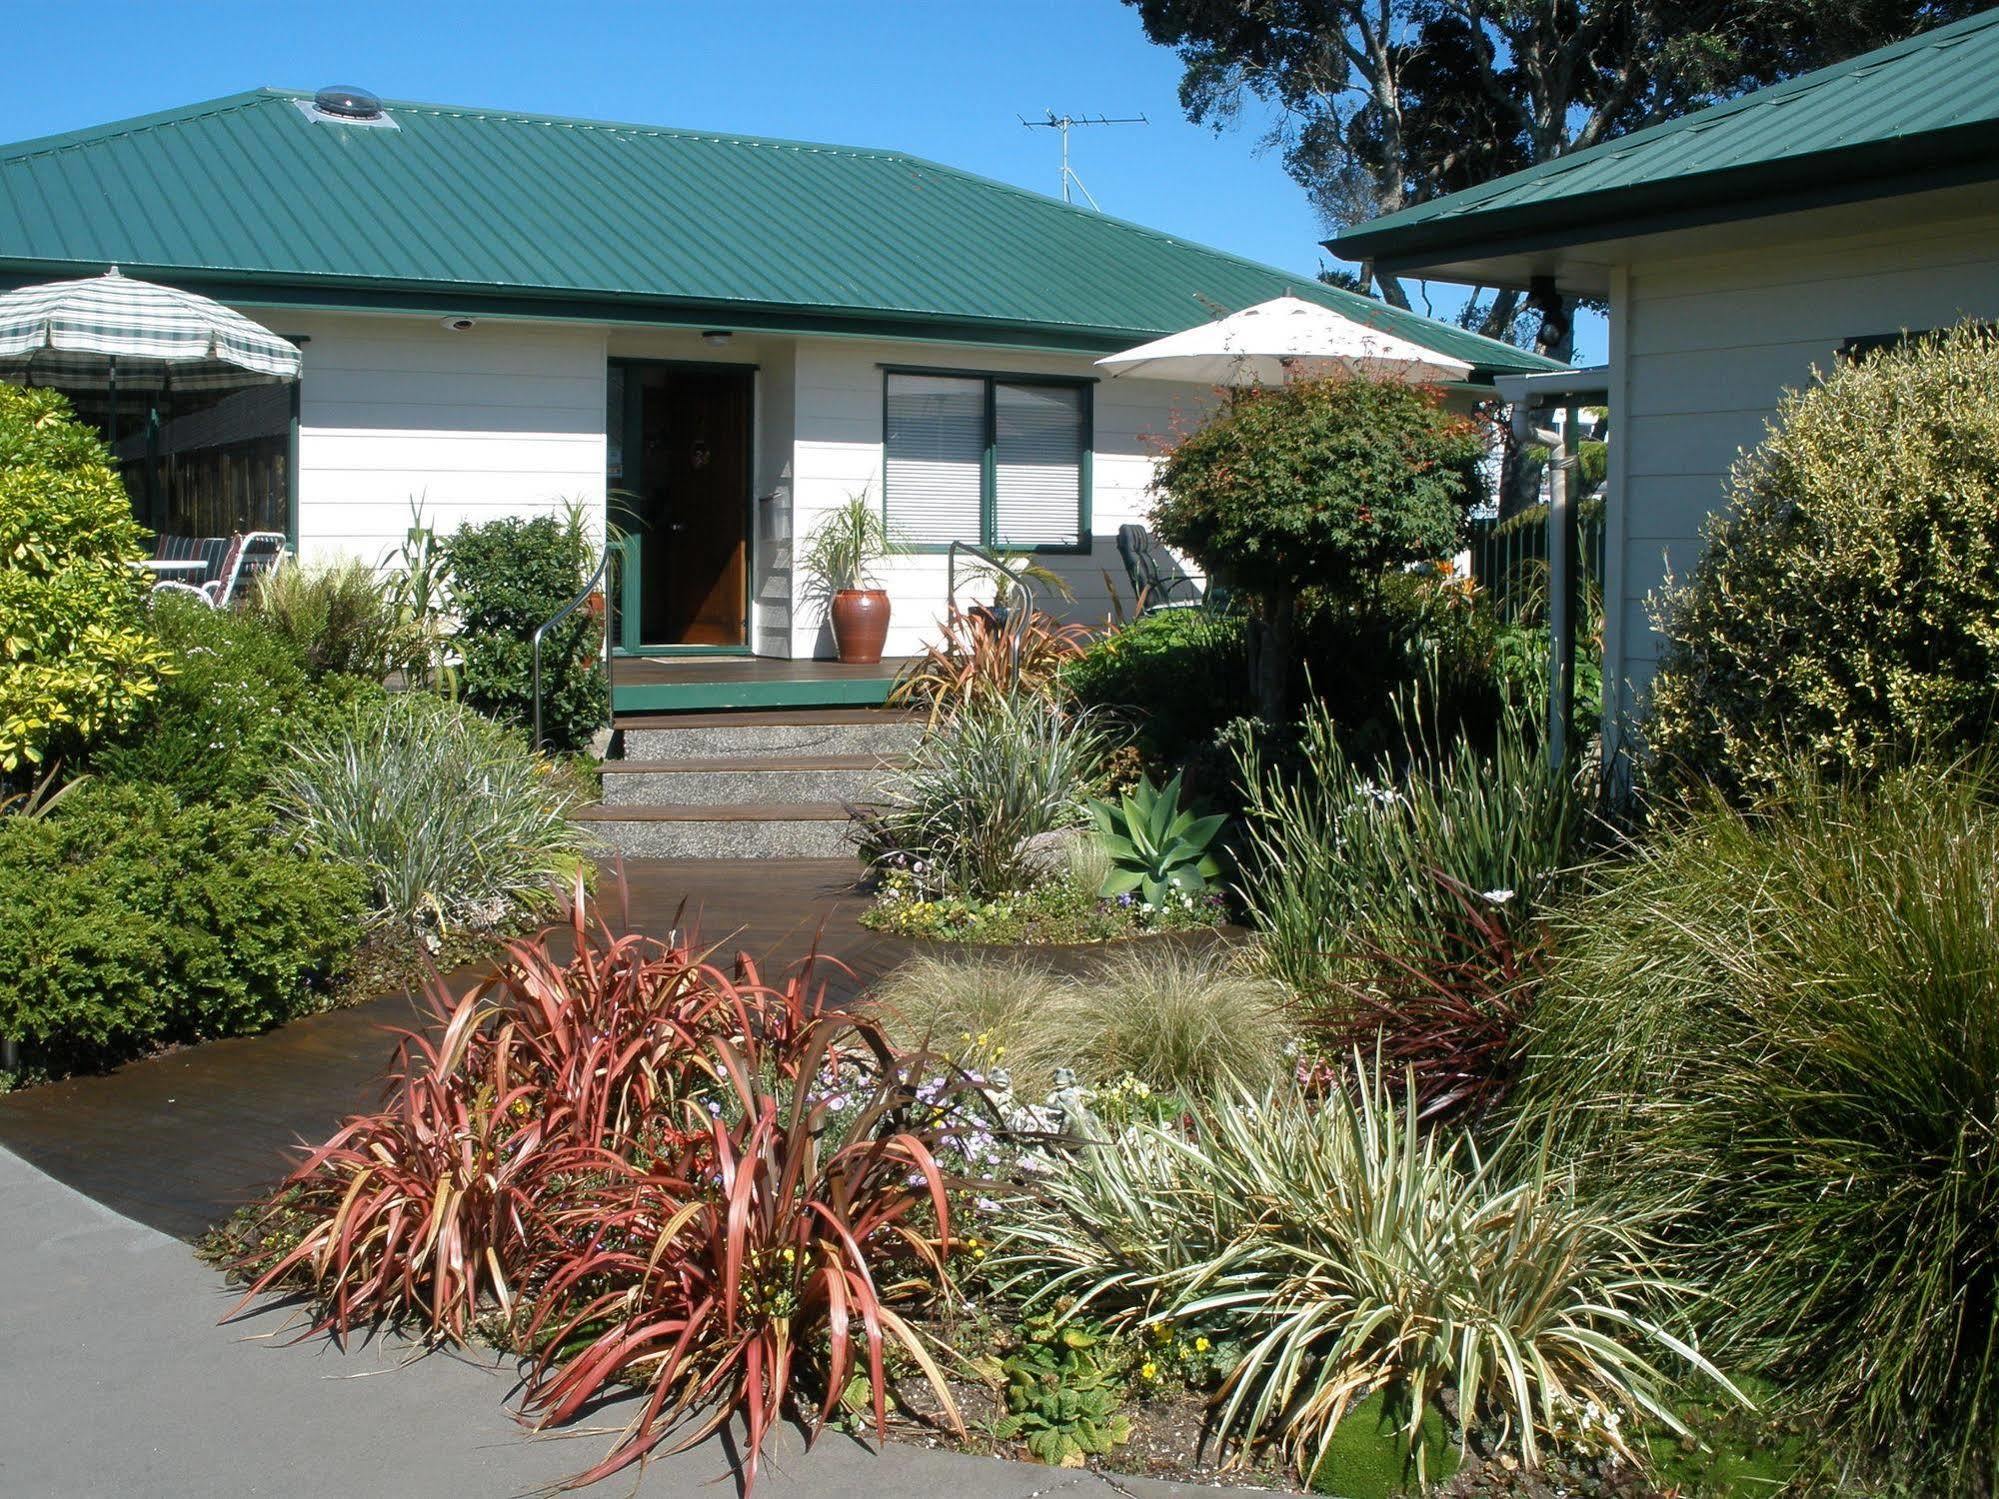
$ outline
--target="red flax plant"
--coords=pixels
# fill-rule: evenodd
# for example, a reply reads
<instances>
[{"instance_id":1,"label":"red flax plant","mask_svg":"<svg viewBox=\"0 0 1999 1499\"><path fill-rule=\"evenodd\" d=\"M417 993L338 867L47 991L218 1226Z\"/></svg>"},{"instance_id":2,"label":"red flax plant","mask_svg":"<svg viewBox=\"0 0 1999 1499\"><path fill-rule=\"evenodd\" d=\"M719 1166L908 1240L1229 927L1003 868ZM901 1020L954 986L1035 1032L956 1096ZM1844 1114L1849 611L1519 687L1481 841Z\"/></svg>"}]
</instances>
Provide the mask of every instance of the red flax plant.
<instances>
[{"instance_id":1,"label":"red flax plant","mask_svg":"<svg viewBox=\"0 0 1999 1499\"><path fill-rule=\"evenodd\" d=\"M896 705L926 707L930 726L964 707L1020 690L1045 694L1053 691L1062 665L1086 651L1092 635L1084 625L1061 622L1038 609L1014 616L985 605L962 610L953 605L942 625L942 638L903 670L888 697Z\"/></svg>"},{"instance_id":2,"label":"red flax plant","mask_svg":"<svg viewBox=\"0 0 1999 1499\"><path fill-rule=\"evenodd\" d=\"M1513 1079L1519 1035L1545 974L1546 940L1537 930L1517 931L1502 907L1438 869L1428 876L1459 909L1459 918L1431 944L1403 952L1375 941L1358 955L1363 975L1342 985L1331 1007L1313 1023L1322 1056L1376 1051L1387 1076L1406 1071L1412 1076L1420 1119L1427 1120L1482 1111L1501 1098Z\"/></svg>"},{"instance_id":3,"label":"red flax plant","mask_svg":"<svg viewBox=\"0 0 1999 1499\"><path fill-rule=\"evenodd\" d=\"M379 1110L352 1119L301 1163L281 1186L264 1218L279 1256L256 1252L243 1266L258 1272L241 1304L279 1286L302 1286L316 1298L321 1314L306 1336L329 1331L339 1342L360 1326L415 1325L429 1341L463 1342L483 1307L511 1317L519 1289L537 1279L542 1258L557 1245L554 1212L631 1173L653 1151L673 1155L682 1144L678 1100L715 1082L699 1043L720 1034L781 1051L808 1026L823 998L802 972L781 989L764 986L746 964L740 982L705 964L689 949L635 935L615 936L589 917L579 889L572 916L573 959L560 963L549 949L550 932L512 945L494 976L457 999L439 987L428 995L432 1024L424 1031L399 1031L398 1061Z\"/></svg>"},{"instance_id":4,"label":"red flax plant","mask_svg":"<svg viewBox=\"0 0 1999 1499\"><path fill-rule=\"evenodd\" d=\"M689 1427L668 1451L683 1452L741 1413L748 1430L745 1488L753 1486L763 1445L790 1398L815 1390L820 1398L804 1411L815 1438L863 1368L878 1437L886 1435L886 1348L898 1345L925 1375L961 1436L964 1427L941 1370L897 1305L947 1293L944 1261L951 1242L946 1182L936 1155L954 1106L912 1086L931 1059L891 1056L872 1021L833 1015L809 1021L783 1058L760 1057L731 1038L710 1037L702 1044L725 1084L704 1132L690 1132L677 1158L611 1184L599 1199L567 1210L563 1227L588 1232L587 1242L550 1275L529 1339L542 1349L529 1381L526 1406L540 1428L560 1423L634 1375L647 1387L643 1404L605 1460L571 1482L580 1487L646 1458L683 1423Z\"/></svg>"}]
</instances>

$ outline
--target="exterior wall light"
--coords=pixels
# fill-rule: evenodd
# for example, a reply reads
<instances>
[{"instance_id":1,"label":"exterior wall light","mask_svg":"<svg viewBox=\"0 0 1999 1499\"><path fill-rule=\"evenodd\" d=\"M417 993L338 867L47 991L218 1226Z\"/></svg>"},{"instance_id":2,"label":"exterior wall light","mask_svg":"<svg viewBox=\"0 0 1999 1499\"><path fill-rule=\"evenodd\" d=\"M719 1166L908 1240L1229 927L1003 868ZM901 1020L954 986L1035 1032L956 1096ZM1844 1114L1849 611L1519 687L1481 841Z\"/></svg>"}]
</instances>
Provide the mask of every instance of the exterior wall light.
<instances>
[{"instance_id":1,"label":"exterior wall light","mask_svg":"<svg viewBox=\"0 0 1999 1499\"><path fill-rule=\"evenodd\" d=\"M700 335L703 343L712 348L723 348L729 345L733 336L732 332L728 330L707 330Z\"/></svg>"}]
</instances>

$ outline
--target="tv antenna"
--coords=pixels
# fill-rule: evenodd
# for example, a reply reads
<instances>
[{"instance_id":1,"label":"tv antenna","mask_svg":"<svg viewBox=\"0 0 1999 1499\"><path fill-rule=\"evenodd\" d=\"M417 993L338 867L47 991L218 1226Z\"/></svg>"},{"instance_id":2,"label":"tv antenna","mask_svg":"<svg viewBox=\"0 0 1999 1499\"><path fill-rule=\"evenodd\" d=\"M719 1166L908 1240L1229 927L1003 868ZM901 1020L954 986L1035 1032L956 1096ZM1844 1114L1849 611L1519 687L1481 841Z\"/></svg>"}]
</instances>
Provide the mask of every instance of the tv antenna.
<instances>
[{"instance_id":1,"label":"tv antenna","mask_svg":"<svg viewBox=\"0 0 1999 1499\"><path fill-rule=\"evenodd\" d=\"M1058 131L1061 141L1061 190L1064 203L1073 203L1072 191L1079 192L1092 209L1101 212L1100 207L1070 164L1069 132L1074 127L1090 126L1149 125L1149 120L1142 114L1135 117L1116 117L1058 114L1049 109L1042 120L1031 120L1023 116L1017 116L1024 127L1031 129L1044 128Z\"/></svg>"}]
</instances>

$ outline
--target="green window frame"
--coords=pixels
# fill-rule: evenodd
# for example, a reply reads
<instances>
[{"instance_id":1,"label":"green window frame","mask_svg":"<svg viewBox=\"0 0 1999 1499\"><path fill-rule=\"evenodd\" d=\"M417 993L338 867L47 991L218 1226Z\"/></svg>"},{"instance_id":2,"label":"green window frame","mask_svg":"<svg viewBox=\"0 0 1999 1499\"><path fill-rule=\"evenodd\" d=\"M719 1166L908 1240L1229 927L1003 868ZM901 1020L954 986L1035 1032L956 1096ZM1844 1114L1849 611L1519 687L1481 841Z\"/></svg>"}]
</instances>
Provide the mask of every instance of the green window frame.
<instances>
[{"instance_id":1,"label":"green window frame","mask_svg":"<svg viewBox=\"0 0 1999 1499\"><path fill-rule=\"evenodd\" d=\"M917 552L942 553L956 540L1015 552L1087 554L1092 550L1094 378L908 366L883 366L883 430L882 503L884 518ZM1069 531L1070 501L1066 491L1067 407L1074 404L1074 530ZM930 425L916 408L928 397Z\"/></svg>"}]
</instances>

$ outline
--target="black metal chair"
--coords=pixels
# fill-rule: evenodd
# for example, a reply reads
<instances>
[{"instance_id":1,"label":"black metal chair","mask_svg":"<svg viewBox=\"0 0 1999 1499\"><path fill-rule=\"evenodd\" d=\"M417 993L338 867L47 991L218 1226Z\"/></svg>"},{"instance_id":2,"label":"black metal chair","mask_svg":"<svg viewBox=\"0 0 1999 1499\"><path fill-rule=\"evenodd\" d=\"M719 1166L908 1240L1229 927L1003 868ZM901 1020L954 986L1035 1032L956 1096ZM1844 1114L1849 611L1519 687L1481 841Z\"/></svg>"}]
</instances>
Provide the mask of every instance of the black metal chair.
<instances>
[{"instance_id":1,"label":"black metal chair","mask_svg":"<svg viewBox=\"0 0 1999 1499\"><path fill-rule=\"evenodd\" d=\"M1178 571L1171 571L1162 563L1155 540L1144 526L1126 523L1118 529L1116 542L1139 613L1147 613L1162 609L1201 607L1206 602L1199 584Z\"/></svg>"}]
</instances>

